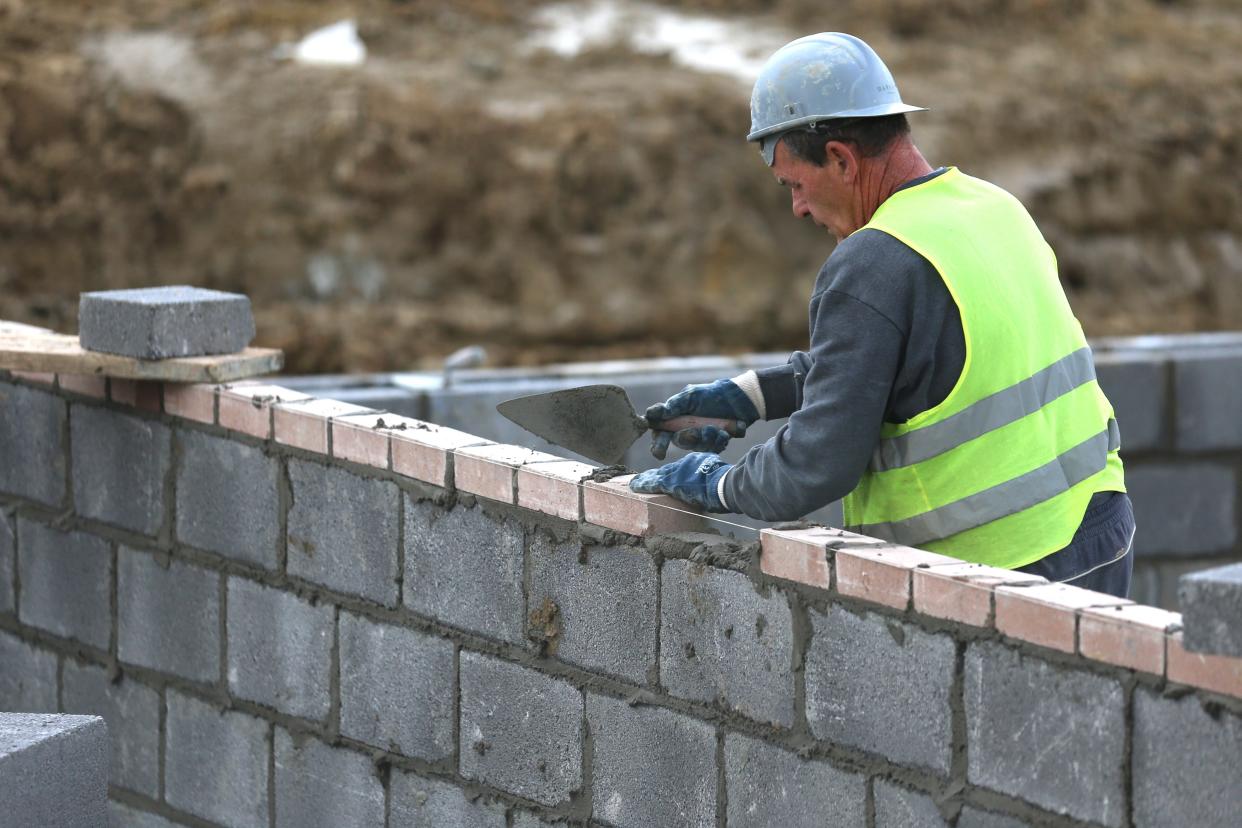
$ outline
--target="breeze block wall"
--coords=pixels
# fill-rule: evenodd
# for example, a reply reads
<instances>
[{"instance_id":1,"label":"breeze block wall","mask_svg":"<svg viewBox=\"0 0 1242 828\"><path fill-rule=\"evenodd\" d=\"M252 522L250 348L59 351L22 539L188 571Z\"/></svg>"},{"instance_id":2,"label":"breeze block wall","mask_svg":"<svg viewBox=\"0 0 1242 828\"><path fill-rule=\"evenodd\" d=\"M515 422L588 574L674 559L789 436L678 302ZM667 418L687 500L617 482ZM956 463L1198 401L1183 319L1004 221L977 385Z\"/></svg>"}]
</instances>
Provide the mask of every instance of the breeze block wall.
<instances>
[{"instance_id":1,"label":"breeze block wall","mask_svg":"<svg viewBox=\"0 0 1242 828\"><path fill-rule=\"evenodd\" d=\"M750 544L713 534L710 522L666 498L632 495L622 479L591 482L589 466L427 423L267 385L179 386L25 374L0 376L0 710L98 714L106 719L112 744L110 802L113 824L145 826L822 826L1227 826L1242 809L1242 659L1186 652L1175 613L821 527L768 529Z\"/></svg>"}]
</instances>

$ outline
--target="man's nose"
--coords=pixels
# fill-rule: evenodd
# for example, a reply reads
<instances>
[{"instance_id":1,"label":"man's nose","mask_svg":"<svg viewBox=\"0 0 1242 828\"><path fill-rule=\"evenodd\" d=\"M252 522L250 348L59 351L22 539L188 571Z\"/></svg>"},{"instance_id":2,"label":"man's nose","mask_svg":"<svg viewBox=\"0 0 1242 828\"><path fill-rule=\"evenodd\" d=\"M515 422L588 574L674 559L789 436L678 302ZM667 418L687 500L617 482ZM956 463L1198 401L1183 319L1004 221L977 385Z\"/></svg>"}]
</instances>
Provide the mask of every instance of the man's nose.
<instances>
[{"instance_id":1,"label":"man's nose","mask_svg":"<svg viewBox=\"0 0 1242 828\"><path fill-rule=\"evenodd\" d=\"M792 207L792 211L795 217L800 218L806 217L810 213L804 201L800 199L797 193L791 193Z\"/></svg>"}]
</instances>

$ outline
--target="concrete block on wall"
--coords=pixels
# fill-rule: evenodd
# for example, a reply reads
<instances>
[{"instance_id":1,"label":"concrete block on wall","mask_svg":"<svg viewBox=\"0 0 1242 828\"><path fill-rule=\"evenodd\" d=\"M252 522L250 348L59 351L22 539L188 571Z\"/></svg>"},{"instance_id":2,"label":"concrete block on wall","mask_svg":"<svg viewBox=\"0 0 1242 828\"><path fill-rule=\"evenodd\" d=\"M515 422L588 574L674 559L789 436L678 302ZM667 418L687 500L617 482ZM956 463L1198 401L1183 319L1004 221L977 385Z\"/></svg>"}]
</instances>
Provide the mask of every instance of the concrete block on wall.
<instances>
[{"instance_id":1,"label":"concrete block on wall","mask_svg":"<svg viewBox=\"0 0 1242 828\"><path fill-rule=\"evenodd\" d=\"M503 806L467 795L462 789L448 783L424 778L394 769L390 781L390 824L410 828L444 828L449 825L458 828L506 828L506 816Z\"/></svg>"},{"instance_id":2,"label":"concrete block on wall","mask_svg":"<svg viewBox=\"0 0 1242 828\"><path fill-rule=\"evenodd\" d=\"M269 725L262 720L234 711L225 711L173 690L167 692L165 779L165 799L174 807L210 821L230 826L265 825L268 820Z\"/></svg>"},{"instance_id":3,"label":"concrete block on wall","mask_svg":"<svg viewBox=\"0 0 1242 828\"><path fill-rule=\"evenodd\" d=\"M5 512L0 509L0 614L6 614L14 612L16 608L15 582L16 570L16 540L13 519Z\"/></svg>"},{"instance_id":4,"label":"concrete block on wall","mask_svg":"<svg viewBox=\"0 0 1242 828\"><path fill-rule=\"evenodd\" d=\"M895 784L879 778L874 784L875 816L875 825L879 828L948 828L949 823L944 819L931 796Z\"/></svg>"},{"instance_id":5,"label":"concrete block on wall","mask_svg":"<svg viewBox=\"0 0 1242 828\"><path fill-rule=\"evenodd\" d=\"M275 756L276 828L302 828L313 825L332 826L336 828L370 828L385 824L385 792L369 758L365 755L344 749L332 748L308 736L294 736L277 727L274 740Z\"/></svg>"},{"instance_id":6,"label":"concrete block on wall","mask_svg":"<svg viewBox=\"0 0 1242 828\"><path fill-rule=\"evenodd\" d=\"M523 569L524 529L513 521L491 517L478 508L458 507L446 512L442 507L407 499L405 513L405 605L414 612L478 634L512 643L522 643L524 634Z\"/></svg>"},{"instance_id":7,"label":"concrete block on wall","mask_svg":"<svg viewBox=\"0 0 1242 828\"><path fill-rule=\"evenodd\" d=\"M107 821L107 779L108 751L106 725L100 717L89 716L0 713L0 814L0 820L12 826L57 826L61 828L96 828Z\"/></svg>"},{"instance_id":8,"label":"concrete block on wall","mask_svg":"<svg viewBox=\"0 0 1242 828\"><path fill-rule=\"evenodd\" d=\"M1176 396L1176 446L1179 451L1218 451L1242 447L1242 419L1237 415L1242 408L1242 352L1232 350L1195 355L1180 355L1174 361L1174 380Z\"/></svg>"},{"instance_id":9,"label":"concrete block on wall","mask_svg":"<svg viewBox=\"0 0 1242 828\"><path fill-rule=\"evenodd\" d=\"M663 565L661 612L661 682L673 695L698 701L723 703L754 719L789 727L793 724L794 706L792 616L785 594L772 588L767 596L759 595L750 579L742 573L712 568L684 560L669 560Z\"/></svg>"},{"instance_id":10,"label":"concrete block on wall","mask_svg":"<svg viewBox=\"0 0 1242 828\"><path fill-rule=\"evenodd\" d=\"M113 800L109 800L108 805L109 828L178 828L178 825L156 814L138 810Z\"/></svg>"},{"instance_id":11,"label":"concrete block on wall","mask_svg":"<svg viewBox=\"0 0 1242 828\"><path fill-rule=\"evenodd\" d=\"M460 654L461 709L459 757L461 775L546 805L556 805L567 801L582 785L583 694L567 682L481 654L465 651Z\"/></svg>"},{"instance_id":12,"label":"concrete block on wall","mask_svg":"<svg viewBox=\"0 0 1242 828\"><path fill-rule=\"evenodd\" d=\"M334 611L330 605L314 605L295 596L242 578L231 577L227 589L228 686L231 692L238 697L269 706L285 714L318 720L327 716L330 705L330 680Z\"/></svg>"},{"instance_id":13,"label":"concrete block on wall","mask_svg":"<svg viewBox=\"0 0 1242 828\"><path fill-rule=\"evenodd\" d=\"M200 682L215 683L220 677L219 645L220 581L217 574L174 560L165 566L151 554L121 546L118 551L118 654L121 661L157 670Z\"/></svg>"},{"instance_id":14,"label":"concrete block on wall","mask_svg":"<svg viewBox=\"0 0 1242 828\"><path fill-rule=\"evenodd\" d=\"M1138 828L1178 825L1220 828L1236 825L1242 809L1242 764L1236 761L1242 738L1242 720L1235 714L1217 709L1208 711L1197 697L1167 698L1144 688L1136 688L1134 696L1133 751L1132 760L1134 826Z\"/></svg>"},{"instance_id":15,"label":"concrete block on wall","mask_svg":"<svg viewBox=\"0 0 1242 828\"><path fill-rule=\"evenodd\" d=\"M654 559L646 550L629 547L582 546L577 540L557 544L541 533L534 535L530 547L530 585L528 635L547 644L547 653L565 661L641 684L648 681L648 674L655 666L658 625L657 604L658 577Z\"/></svg>"},{"instance_id":16,"label":"concrete block on wall","mask_svg":"<svg viewBox=\"0 0 1242 828\"><path fill-rule=\"evenodd\" d=\"M593 739L593 768L592 791L595 818L626 828L659 825L676 825L691 828L709 828L716 825L717 794L716 735L710 724L661 708L629 705L626 701L588 693L586 706L588 722Z\"/></svg>"},{"instance_id":17,"label":"concrete block on wall","mask_svg":"<svg viewBox=\"0 0 1242 828\"><path fill-rule=\"evenodd\" d=\"M1030 828L1030 823L1018 818L982 810L966 804L962 809L955 828Z\"/></svg>"},{"instance_id":18,"label":"concrete block on wall","mask_svg":"<svg viewBox=\"0 0 1242 828\"><path fill-rule=\"evenodd\" d=\"M66 713L102 715L107 724L111 751L110 784L133 791L154 799L159 797L160 708L161 702L159 693L128 677L112 683L105 668L66 660L63 671L63 707Z\"/></svg>"},{"instance_id":19,"label":"concrete block on wall","mask_svg":"<svg viewBox=\"0 0 1242 828\"><path fill-rule=\"evenodd\" d=\"M735 734L725 736L725 772L728 795L727 821L730 828L766 828L771 825L786 828L811 828L824 825L857 826L866 824L866 784L862 775L840 770L825 762L808 761L764 742Z\"/></svg>"},{"instance_id":20,"label":"concrete block on wall","mask_svg":"<svg viewBox=\"0 0 1242 828\"><path fill-rule=\"evenodd\" d=\"M181 450L176 482L176 535L180 542L227 557L273 569L277 566L279 534L278 462L258 448L191 430L180 430L177 436Z\"/></svg>"},{"instance_id":21,"label":"concrete block on wall","mask_svg":"<svg viewBox=\"0 0 1242 828\"><path fill-rule=\"evenodd\" d=\"M996 643L982 642L969 645L965 660L965 704L968 746L968 778L971 783L1022 799L1052 811L1109 826L1120 826L1125 820L1126 806L1122 771L1126 731L1124 691L1116 679L1076 671L1037 659ZM1016 733L1026 734L1024 738L1014 739Z\"/></svg>"},{"instance_id":22,"label":"concrete block on wall","mask_svg":"<svg viewBox=\"0 0 1242 828\"><path fill-rule=\"evenodd\" d=\"M238 352L246 348L256 333L249 299L244 295L187 286L162 286L146 288L87 292L81 294L79 305L79 337L82 348L146 359L158 359Z\"/></svg>"},{"instance_id":23,"label":"concrete block on wall","mask_svg":"<svg viewBox=\"0 0 1242 828\"><path fill-rule=\"evenodd\" d=\"M366 743L433 763L451 755L454 748L454 645L449 641L342 612L340 616L340 726L342 734Z\"/></svg>"},{"instance_id":24,"label":"concrete block on wall","mask_svg":"<svg viewBox=\"0 0 1242 828\"><path fill-rule=\"evenodd\" d=\"M943 775L949 771L952 749L950 697L955 661L955 643L951 637L927 632L894 619L869 613L856 615L836 605L826 615L811 610L813 636L806 658L806 705L808 722L815 737L875 753L897 763L923 766ZM892 692L876 693L876 687L891 688Z\"/></svg>"},{"instance_id":25,"label":"concrete block on wall","mask_svg":"<svg viewBox=\"0 0 1242 828\"><path fill-rule=\"evenodd\" d=\"M58 710L57 697L57 656L51 652L37 648L7 633L0 631L0 665L4 665L4 669L0 669L0 710L12 712L50 712Z\"/></svg>"},{"instance_id":26,"label":"concrete block on wall","mask_svg":"<svg viewBox=\"0 0 1242 828\"><path fill-rule=\"evenodd\" d=\"M389 606L398 603L397 558L400 501L398 488L391 482L361 477L343 469L297 460L289 459L288 468L294 501L288 515L287 538L289 573L337 590Z\"/></svg>"},{"instance_id":27,"label":"concrete block on wall","mask_svg":"<svg viewBox=\"0 0 1242 828\"><path fill-rule=\"evenodd\" d=\"M1096 369L1098 381L1114 409L1120 431L1123 456L1130 452L1162 448L1167 441L1167 425L1169 417L1169 362L1163 355L1138 352L1117 353L1113 352L1096 355Z\"/></svg>"},{"instance_id":28,"label":"concrete block on wall","mask_svg":"<svg viewBox=\"0 0 1242 828\"><path fill-rule=\"evenodd\" d=\"M65 456L63 431L67 416L65 401L49 392L0 381L0 459L0 492L16 495L53 506L62 504L65 492Z\"/></svg>"},{"instance_id":29,"label":"concrete block on wall","mask_svg":"<svg viewBox=\"0 0 1242 828\"><path fill-rule=\"evenodd\" d=\"M18 524L21 601L19 616L22 622L65 638L74 639L100 649L108 649L111 633L111 546L101 538L81 532L63 532L20 518Z\"/></svg>"},{"instance_id":30,"label":"concrete block on wall","mask_svg":"<svg viewBox=\"0 0 1242 828\"><path fill-rule=\"evenodd\" d=\"M171 462L171 431L161 423L91 406L74 404L70 411L74 502L76 511L81 515L152 536L159 532L165 512L163 497L164 482Z\"/></svg>"},{"instance_id":31,"label":"concrete block on wall","mask_svg":"<svg viewBox=\"0 0 1242 828\"><path fill-rule=\"evenodd\" d=\"M1126 470L1126 484L1133 503L1136 519L1135 553L1140 556L1212 554L1232 549L1237 540L1235 508L1236 494L1236 476L1234 470L1222 464L1203 462L1172 464L1130 464Z\"/></svg>"},{"instance_id":32,"label":"concrete block on wall","mask_svg":"<svg viewBox=\"0 0 1242 828\"><path fill-rule=\"evenodd\" d=\"M1242 657L1242 562L1182 576L1179 585L1179 602L1184 627L1183 644L1188 651Z\"/></svg>"}]
</instances>

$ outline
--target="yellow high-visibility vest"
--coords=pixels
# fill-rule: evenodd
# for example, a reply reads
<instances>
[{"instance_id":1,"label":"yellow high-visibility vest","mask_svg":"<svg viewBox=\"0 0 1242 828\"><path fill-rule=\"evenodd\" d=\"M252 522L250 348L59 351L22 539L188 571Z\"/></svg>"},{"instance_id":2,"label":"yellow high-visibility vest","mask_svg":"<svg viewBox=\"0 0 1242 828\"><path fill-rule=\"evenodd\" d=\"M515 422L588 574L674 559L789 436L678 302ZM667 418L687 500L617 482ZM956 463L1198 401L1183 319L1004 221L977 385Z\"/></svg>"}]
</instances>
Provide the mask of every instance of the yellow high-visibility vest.
<instances>
[{"instance_id":1,"label":"yellow high-visibility vest","mask_svg":"<svg viewBox=\"0 0 1242 828\"><path fill-rule=\"evenodd\" d=\"M933 179L898 192L885 201L865 227L886 232L925 257L939 273L960 311L966 349L963 371L946 400L904 423L884 423L879 444L859 485L844 501L845 522L852 531L989 565L1015 569L1068 545L1081 521L1090 497L1098 491L1126 491L1113 409L1096 381L1092 355L1059 281L1055 256L1022 204L1004 190L951 168Z\"/></svg>"}]
</instances>

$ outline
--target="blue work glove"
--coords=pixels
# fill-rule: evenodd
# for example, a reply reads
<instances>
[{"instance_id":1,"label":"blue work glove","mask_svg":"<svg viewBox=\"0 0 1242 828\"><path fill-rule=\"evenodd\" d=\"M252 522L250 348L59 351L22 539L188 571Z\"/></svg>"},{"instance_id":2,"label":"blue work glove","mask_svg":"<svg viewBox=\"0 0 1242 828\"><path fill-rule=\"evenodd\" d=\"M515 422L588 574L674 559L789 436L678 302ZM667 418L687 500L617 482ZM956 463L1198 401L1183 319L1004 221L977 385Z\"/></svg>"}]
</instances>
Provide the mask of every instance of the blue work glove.
<instances>
[{"instance_id":1,"label":"blue work glove","mask_svg":"<svg viewBox=\"0 0 1242 828\"><path fill-rule=\"evenodd\" d=\"M746 428L759 418L759 413L754 404L742 389L730 379L721 379L710 383L689 385L663 403L655 404L648 408L645 415L648 422L654 429L662 421L688 415L739 420L743 426L738 436L743 436ZM683 429L676 432L653 430L651 453L658 459L665 459L670 441L685 450L719 453L727 446L730 435L715 425Z\"/></svg>"},{"instance_id":2,"label":"blue work glove","mask_svg":"<svg viewBox=\"0 0 1242 828\"><path fill-rule=\"evenodd\" d=\"M641 472L630 481L630 489L635 492L650 494L667 494L685 502L699 506L709 512L729 512L717 494L720 479L732 466L714 454L706 452L689 453L676 461L658 468Z\"/></svg>"}]
</instances>

